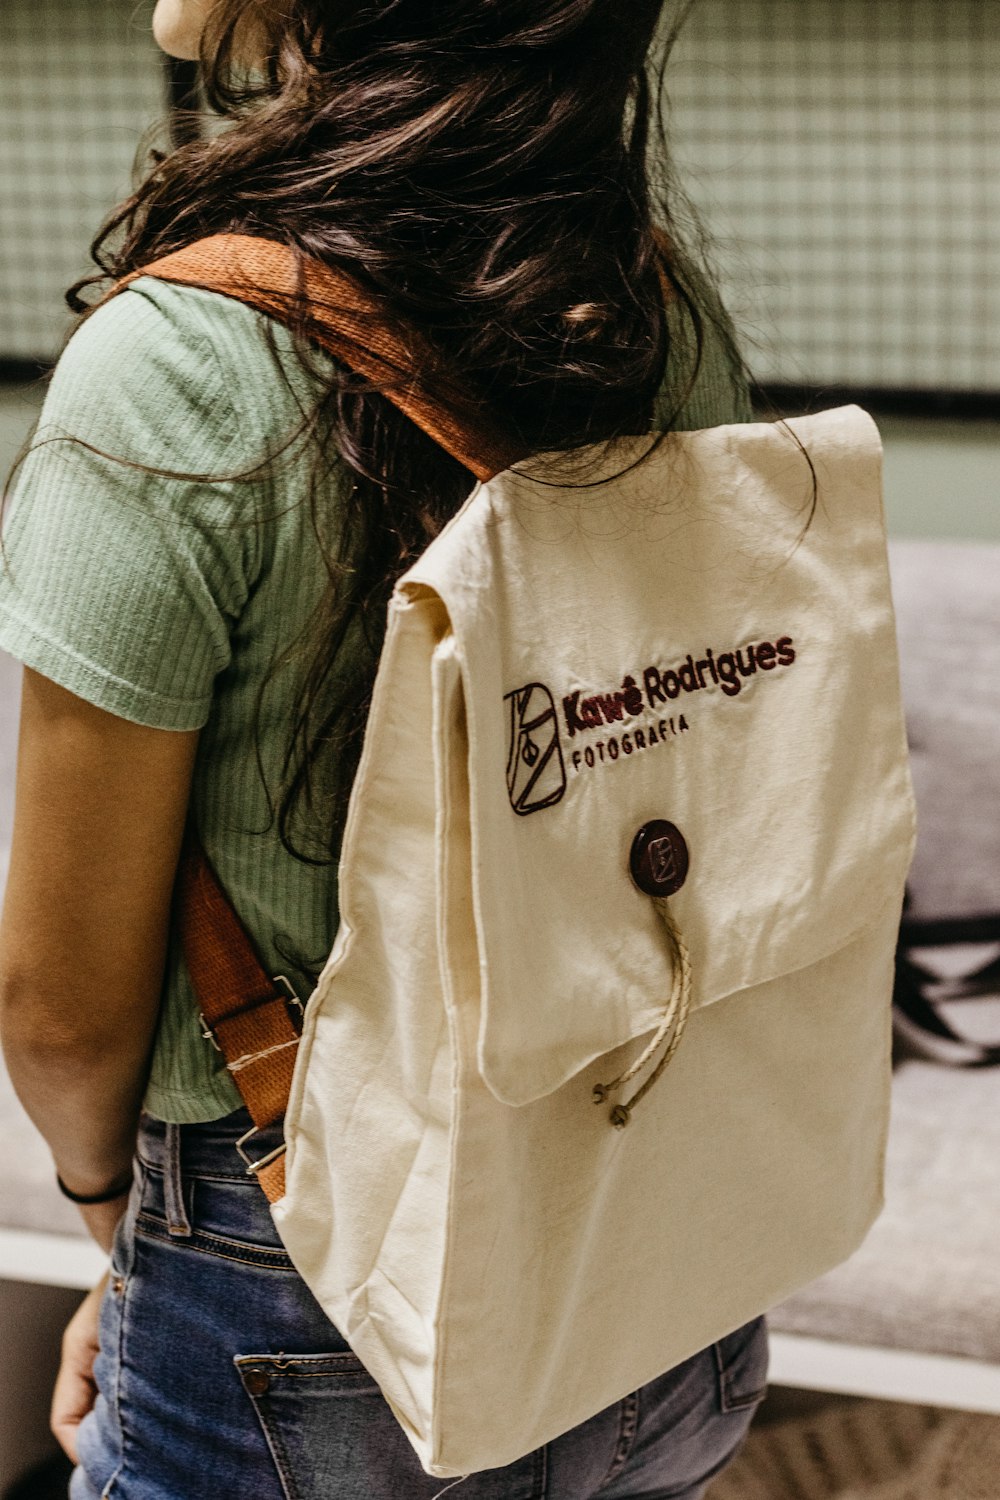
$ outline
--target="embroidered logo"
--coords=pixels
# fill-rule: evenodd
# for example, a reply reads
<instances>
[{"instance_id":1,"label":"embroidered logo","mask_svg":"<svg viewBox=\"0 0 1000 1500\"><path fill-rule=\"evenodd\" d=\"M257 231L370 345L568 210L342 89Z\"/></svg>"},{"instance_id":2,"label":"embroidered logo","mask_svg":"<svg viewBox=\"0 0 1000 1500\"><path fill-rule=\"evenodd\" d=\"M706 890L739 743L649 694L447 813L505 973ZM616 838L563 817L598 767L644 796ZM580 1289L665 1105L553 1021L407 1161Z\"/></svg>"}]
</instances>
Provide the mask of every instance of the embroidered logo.
<instances>
[{"instance_id":1,"label":"embroidered logo","mask_svg":"<svg viewBox=\"0 0 1000 1500\"><path fill-rule=\"evenodd\" d=\"M662 885L676 882L678 873L676 857L673 843L669 837L661 837L652 841L648 847L648 856L653 879L657 885Z\"/></svg>"},{"instance_id":2,"label":"embroidered logo","mask_svg":"<svg viewBox=\"0 0 1000 1500\"><path fill-rule=\"evenodd\" d=\"M798 657L793 637L786 635L722 652L707 648L698 660L691 654L668 668L652 664L624 677L619 688L587 695L579 687L561 696L560 715L551 689L536 680L503 696L508 719L507 789L514 812L524 815L558 803L567 789L567 759L574 777L601 764L623 762L639 752L683 738L691 728L685 710L695 694L719 691L726 700L738 696L759 673L761 678L790 668ZM677 853L667 845L650 847L649 858L663 870L656 878L673 879L669 865ZM561 732L566 735L566 760L563 755Z\"/></svg>"},{"instance_id":3,"label":"embroidered logo","mask_svg":"<svg viewBox=\"0 0 1000 1500\"><path fill-rule=\"evenodd\" d=\"M578 689L563 697L562 706L567 735L571 738L590 729L602 729L624 719L630 719L677 699L683 694L692 694L717 685L727 697L739 696L745 681L759 671L763 673L790 666L796 661L793 638L784 635L774 643L763 641L738 650L716 653L708 648L698 661L689 653L684 662L667 669L652 664L641 672L643 687L639 688L635 675L626 675L619 689L586 697Z\"/></svg>"},{"instance_id":4,"label":"embroidered logo","mask_svg":"<svg viewBox=\"0 0 1000 1500\"><path fill-rule=\"evenodd\" d=\"M566 790L566 775L560 743L558 719L552 695L543 684L534 681L505 695L508 717L507 787L512 807L517 814L525 815L557 803Z\"/></svg>"}]
</instances>

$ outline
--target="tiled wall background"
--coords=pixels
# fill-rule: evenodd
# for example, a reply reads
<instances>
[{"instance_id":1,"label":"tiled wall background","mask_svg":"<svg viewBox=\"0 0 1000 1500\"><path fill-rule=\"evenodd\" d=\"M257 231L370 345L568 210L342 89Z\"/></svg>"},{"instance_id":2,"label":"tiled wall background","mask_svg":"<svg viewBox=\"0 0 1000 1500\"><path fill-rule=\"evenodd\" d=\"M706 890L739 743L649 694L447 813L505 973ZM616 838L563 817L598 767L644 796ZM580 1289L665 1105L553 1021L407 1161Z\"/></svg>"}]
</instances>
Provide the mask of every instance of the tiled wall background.
<instances>
[{"instance_id":1,"label":"tiled wall background","mask_svg":"<svg viewBox=\"0 0 1000 1500\"><path fill-rule=\"evenodd\" d=\"M151 37L152 0L0 0L0 359L50 357L56 353L71 317L63 302L64 289L90 269L88 246L105 214L129 192L131 171L140 135L164 109L160 54Z\"/></svg>"},{"instance_id":2,"label":"tiled wall background","mask_svg":"<svg viewBox=\"0 0 1000 1500\"><path fill-rule=\"evenodd\" d=\"M676 149L692 196L713 234L730 304L740 319L758 377L784 383L1000 392L1000 3L996 0L696 0L668 75ZM67 321L61 302L64 287L87 269L86 247L105 210L126 192L138 136L163 109L161 63L149 30L152 0L2 0L3 61L0 86L0 357L34 357L54 354Z\"/></svg>"},{"instance_id":3,"label":"tiled wall background","mask_svg":"<svg viewBox=\"0 0 1000 1500\"><path fill-rule=\"evenodd\" d=\"M693 198L714 233L731 303L753 343L757 375L771 381L1000 392L1000 5L994 0L696 0L670 72L675 142Z\"/></svg>"}]
</instances>

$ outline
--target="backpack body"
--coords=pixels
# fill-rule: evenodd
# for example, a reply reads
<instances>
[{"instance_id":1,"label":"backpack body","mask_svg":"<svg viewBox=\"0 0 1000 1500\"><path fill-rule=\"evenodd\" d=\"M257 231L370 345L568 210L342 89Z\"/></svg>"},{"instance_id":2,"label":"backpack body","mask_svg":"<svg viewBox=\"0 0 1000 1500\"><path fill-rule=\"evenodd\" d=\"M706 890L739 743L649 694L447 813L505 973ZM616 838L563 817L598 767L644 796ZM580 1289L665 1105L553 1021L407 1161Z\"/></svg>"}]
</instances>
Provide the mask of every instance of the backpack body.
<instances>
[{"instance_id":1,"label":"backpack body","mask_svg":"<svg viewBox=\"0 0 1000 1500\"><path fill-rule=\"evenodd\" d=\"M395 589L342 848L338 938L306 1013L285 1121L285 1191L271 1212L296 1267L380 1386L428 1473L447 1478L510 1463L718 1339L852 1253L879 1210L888 1111L893 954L914 829L882 511L879 439L870 418L849 408L805 418L670 435L639 465L652 439L630 438L613 451L542 456L481 484ZM679 976L681 940L690 1013L675 1053L631 1107L619 1129L604 1089L659 1033ZM637 835L667 827L651 848L669 898L653 899L635 880Z\"/></svg>"}]
</instances>

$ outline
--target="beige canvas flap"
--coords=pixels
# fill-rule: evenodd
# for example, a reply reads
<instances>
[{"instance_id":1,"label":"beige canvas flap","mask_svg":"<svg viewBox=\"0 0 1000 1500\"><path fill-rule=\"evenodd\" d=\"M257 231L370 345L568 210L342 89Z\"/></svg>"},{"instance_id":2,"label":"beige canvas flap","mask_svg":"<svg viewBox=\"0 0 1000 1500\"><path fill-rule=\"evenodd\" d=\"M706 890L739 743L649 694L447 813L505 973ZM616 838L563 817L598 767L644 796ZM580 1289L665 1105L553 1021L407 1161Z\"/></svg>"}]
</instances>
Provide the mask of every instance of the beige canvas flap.
<instances>
[{"instance_id":1,"label":"beige canvas flap","mask_svg":"<svg viewBox=\"0 0 1000 1500\"><path fill-rule=\"evenodd\" d=\"M652 901L632 881L628 857L637 831L656 819L671 823L683 838L689 869L669 906L691 953L694 1005L705 1005L810 964L850 942L899 894L912 851L913 821L881 503L881 447L873 422L855 407L779 424L753 424L669 436L646 461L617 479L546 458L481 486L400 584L400 599L436 592L448 614L443 651L461 680L467 725L474 912L480 972L461 976L458 1002L480 1006L479 1065L486 1085L503 1102L519 1106L553 1091L597 1057L657 1026L670 988L671 951ZM596 456L612 477L648 448L650 439L630 439L624 451ZM456 754L454 736L435 753Z\"/></svg>"}]
</instances>

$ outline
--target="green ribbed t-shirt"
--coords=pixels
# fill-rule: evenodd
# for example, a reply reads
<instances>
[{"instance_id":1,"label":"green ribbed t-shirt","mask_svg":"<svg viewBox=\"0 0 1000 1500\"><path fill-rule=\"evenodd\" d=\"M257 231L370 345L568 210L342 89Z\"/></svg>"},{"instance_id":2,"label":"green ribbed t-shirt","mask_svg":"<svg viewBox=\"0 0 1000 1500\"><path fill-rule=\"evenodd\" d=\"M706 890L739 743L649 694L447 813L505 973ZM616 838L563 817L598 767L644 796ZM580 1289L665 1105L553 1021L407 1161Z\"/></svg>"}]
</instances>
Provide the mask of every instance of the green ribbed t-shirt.
<instances>
[{"instance_id":1,"label":"green ribbed t-shirt","mask_svg":"<svg viewBox=\"0 0 1000 1500\"><path fill-rule=\"evenodd\" d=\"M213 476L246 468L291 431L315 398L316 386L296 361L287 332L234 299L143 277L92 315L71 338L53 375L30 453L17 474L4 531L6 562L0 566L0 648L84 699L127 720L167 730L201 729L192 792L194 816L207 853L270 972L288 973L304 999L309 982L288 963L291 954L318 970L332 946L338 922L336 866L316 867L292 858L279 842L265 787L278 785L296 682L293 667L281 669L268 691L256 743L253 713L257 690L277 654L299 636L327 578L305 497L311 454L300 439L267 475L245 483L153 476L96 454L92 448L151 467ZM170 943L145 1108L160 1119L182 1123L215 1119L239 1107L241 1099L217 1051L204 1039L177 940ZM690 429L749 419L749 399L724 342L709 323L701 370L677 426ZM350 491L345 467L323 480L330 524L336 527ZM364 669L359 637L352 631L336 667L345 673ZM679 326L670 386L685 379L684 337ZM669 386L661 395L661 413L672 398Z\"/></svg>"}]
</instances>

